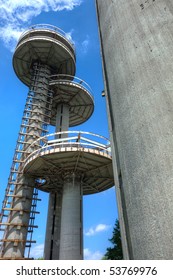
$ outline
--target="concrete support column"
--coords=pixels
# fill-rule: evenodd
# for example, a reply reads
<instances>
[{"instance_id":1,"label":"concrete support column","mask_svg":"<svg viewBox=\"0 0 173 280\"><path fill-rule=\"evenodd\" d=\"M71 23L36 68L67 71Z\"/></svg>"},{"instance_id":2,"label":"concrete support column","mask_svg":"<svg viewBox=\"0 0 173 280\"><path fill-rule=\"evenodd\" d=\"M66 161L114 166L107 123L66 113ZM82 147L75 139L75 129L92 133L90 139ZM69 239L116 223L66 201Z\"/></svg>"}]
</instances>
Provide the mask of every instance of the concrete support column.
<instances>
[{"instance_id":1,"label":"concrete support column","mask_svg":"<svg viewBox=\"0 0 173 280\"><path fill-rule=\"evenodd\" d=\"M69 105L67 104L59 104L57 107L56 124L56 130L54 131L58 132L67 131L69 128ZM64 135L59 136L62 138Z\"/></svg>"},{"instance_id":2,"label":"concrete support column","mask_svg":"<svg viewBox=\"0 0 173 280\"><path fill-rule=\"evenodd\" d=\"M62 196L61 192L58 192L54 193L50 193L49 198L48 214L47 221L47 225L45 241L44 255L44 259L47 260L55 260L59 259L59 254L60 236L61 216L61 210Z\"/></svg>"},{"instance_id":3,"label":"concrete support column","mask_svg":"<svg viewBox=\"0 0 173 280\"><path fill-rule=\"evenodd\" d=\"M18 170L12 165L12 171L9 177L9 181L13 182L14 191L12 200L8 206L10 208L7 223L14 224L6 227L3 238L4 240L0 254L3 258L24 258L25 248L25 241L27 240L28 228L32 203L33 194L33 190L35 186L35 180L26 178L22 173L21 163L19 163ZM25 107L24 114L24 119L27 120L27 125L23 125L26 123L22 123L19 134L21 136L22 134L23 147L19 149L20 143L18 145L15 152L15 158L22 161L25 160L28 150L28 148L33 141L39 138L42 134L43 130L43 126L45 122L45 115L47 115L48 106L47 102L49 90L48 78L50 74L50 70L49 67L42 65L36 63L33 67L33 74L30 89ZM30 92L34 92L32 98L31 97ZM36 145L33 150L38 148ZM14 239L19 241L14 242Z\"/></svg>"},{"instance_id":4,"label":"concrete support column","mask_svg":"<svg viewBox=\"0 0 173 280\"><path fill-rule=\"evenodd\" d=\"M123 0L119 1L106 0L96 0L97 9L104 68L108 97L108 103L112 127L112 136L115 148L113 156L117 158L116 152L117 150L121 173L121 199L125 224L129 255L129 259L173 259L173 161L173 146L172 142L173 128L173 78L173 38L172 34L173 26L173 5L170 0L154 1Z\"/></svg>"},{"instance_id":5,"label":"concrete support column","mask_svg":"<svg viewBox=\"0 0 173 280\"><path fill-rule=\"evenodd\" d=\"M23 175L18 180L18 185L16 188L15 194L16 198L15 197L11 206L9 206L13 209L17 209L16 210L12 210L9 216L8 222L11 224L6 231L4 235L4 239L9 241L9 242L4 241L3 246L2 252L1 253L4 258L22 258L24 257L25 245L25 241L27 238L28 227L30 216L30 211L31 209L33 192L35 183L34 180L30 180L26 179ZM10 242L10 239L11 240L16 240L16 242Z\"/></svg>"},{"instance_id":6,"label":"concrete support column","mask_svg":"<svg viewBox=\"0 0 173 280\"><path fill-rule=\"evenodd\" d=\"M44 259L50 260L49 259L55 260L59 259L59 253L60 235L60 231L61 223L60 225L61 217L62 193L58 189L56 193L51 193L49 194L49 198L48 215L47 220L46 235L44 251ZM68 104L59 104L57 107L56 123L56 127L55 132L58 132L67 131L69 127L69 108ZM66 134L60 134L62 135L57 135L56 138L60 138L69 136Z\"/></svg>"},{"instance_id":7,"label":"concrete support column","mask_svg":"<svg viewBox=\"0 0 173 280\"><path fill-rule=\"evenodd\" d=\"M63 189L62 208L61 221L60 244L60 260L78 260L83 259L83 232L82 209L82 192L81 179L74 174L66 176L64 183Z\"/></svg>"},{"instance_id":8,"label":"concrete support column","mask_svg":"<svg viewBox=\"0 0 173 280\"><path fill-rule=\"evenodd\" d=\"M26 133L25 139L25 143L23 149L23 150L27 150L27 149L33 141L39 138L45 134L44 127L45 123L49 123L51 106L52 105L47 102L50 97L49 84L49 78L51 71L49 67L45 65L40 65L36 62L33 66L32 73L32 80L24 112L24 117L28 116L28 121L26 129L24 128L23 128L25 133ZM23 160L26 158L25 153L23 156ZM32 147L33 150L37 149L37 147ZM31 92L33 92L33 96L31 98ZM32 150L28 151L32 153Z\"/></svg>"}]
</instances>

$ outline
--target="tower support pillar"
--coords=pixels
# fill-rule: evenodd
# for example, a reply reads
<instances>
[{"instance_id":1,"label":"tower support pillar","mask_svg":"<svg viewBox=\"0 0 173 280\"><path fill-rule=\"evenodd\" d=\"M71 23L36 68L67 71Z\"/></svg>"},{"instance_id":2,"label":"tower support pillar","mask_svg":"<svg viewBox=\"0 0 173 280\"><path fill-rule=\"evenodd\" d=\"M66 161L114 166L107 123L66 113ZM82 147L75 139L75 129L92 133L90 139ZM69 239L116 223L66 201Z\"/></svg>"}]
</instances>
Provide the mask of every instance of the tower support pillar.
<instances>
[{"instance_id":1,"label":"tower support pillar","mask_svg":"<svg viewBox=\"0 0 173 280\"><path fill-rule=\"evenodd\" d=\"M60 191L55 193L50 193L49 198L48 214L47 221L46 235L45 239L44 258L46 260L57 260L59 259L59 255L60 235L60 231L61 215L61 211L62 195Z\"/></svg>"},{"instance_id":2,"label":"tower support pillar","mask_svg":"<svg viewBox=\"0 0 173 280\"><path fill-rule=\"evenodd\" d=\"M69 105L67 104L59 104L57 107L56 124L56 132L58 132L67 131L69 128ZM62 138L62 135L61 136Z\"/></svg>"},{"instance_id":3,"label":"tower support pillar","mask_svg":"<svg viewBox=\"0 0 173 280\"><path fill-rule=\"evenodd\" d=\"M82 209L82 195L81 178L76 175L75 173L68 175L65 179L63 189L62 206L61 221L60 244L60 260L78 260L83 259L83 243L82 236L83 232Z\"/></svg>"},{"instance_id":4,"label":"tower support pillar","mask_svg":"<svg viewBox=\"0 0 173 280\"><path fill-rule=\"evenodd\" d=\"M29 91L25 107L17 145L9 179L8 191L7 196L11 196L10 206L7 204L4 211L9 211L8 217L6 220L5 226L6 226L3 238L3 242L0 254L1 257L6 258L24 258L27 237L30 219L30 213L32 205L33 191L35 184L35 179L27 177L22 173L22 161L24 161L27 155L33 151L35 147L31 151L28 148L32 142L47 132L45 123L49 122L51 103L47 101L50 98L48 81L48 77L50 74L50 70L48 66L35 63L32 69L32 80ZM10 190L13 188L12 193Z\"/></svg>"},{"instance_id":5,"label":"tower support pillar","mask_svg":"<svg viewBox=\"0 0 173 280\"><path fill-rule=\"evenodd\" d=\"M119 162L119 169L120 192L128 246L129 259L173 259L173 172L173 146L172 142L173 128L173 115L172 111L173 103L173 81L172 77L173 69L173 44L172 31L173 27L172 14L172 6L168 0L156 1L145 1L140 5L138 0L119 1L105 0L96 0L102 52L103 64L108 97L108 103L112 127L113 150L114 156Z\"/></svg>"},{"instance_id":6,"label":"tower support pillar","mask_svg":"<svg viewBox=\"0 0 173 280\"><path fill-rule=\"evenodd\" d=\"M47 221L46 234L44 252L44 259L52 260L55 259L59 259L59 255L60 235L60 228L61 214L62 194L60 190L58 188L57 192L53 192L49 194L49 198L48 213ZM68 104L63 104L59 103L57 107L56 121L56 125L55 132L58 132L67 131L69 127L69 108ZM67 135L61 133L61 137L67 137ZM59 136L59 135L55 136L58 140Z\"/></svg>"},{"instance_id":7,"label":"tower support pillar","mask_svg":"<svg viewBox=\"0 0 173 280\"><path fill-rule=\"evenodd\" d=\"M33 192L35 183L34 180L26 178L22 175L18 180L18 185L16 188L15 193L15 197L13 200L13 202L10 207L11 207L11 214L8 221L9 223L8 230L5 231L4 238L4 242L3 244L1 253L3 258L24 258L24 254L29 223L32 200Z\"/></svg>"}]
</instances>

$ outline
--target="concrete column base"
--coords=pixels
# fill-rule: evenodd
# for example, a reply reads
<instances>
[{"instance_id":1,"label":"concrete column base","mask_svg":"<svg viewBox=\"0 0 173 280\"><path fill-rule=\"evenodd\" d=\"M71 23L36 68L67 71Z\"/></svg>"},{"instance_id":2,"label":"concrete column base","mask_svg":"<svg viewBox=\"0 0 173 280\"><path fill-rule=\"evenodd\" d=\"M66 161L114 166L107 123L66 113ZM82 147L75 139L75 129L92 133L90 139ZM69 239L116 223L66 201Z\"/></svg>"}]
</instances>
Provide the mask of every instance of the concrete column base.
<instances>
[{"instance_id":1,"label":"concrete column base","mask_svg":"<svg viewBox=\"0 0 173 280\"><path fill-rule=\"evenodd\" d=\"M12 209L16 209L16 211L12 210L11 211L11 215L10 213L8 223L13 224L9 226L8 227L4 235L4 242L3 245L1 253L1 257L8 258L22 258L24 257L25 247L25 242L23 241L27 240L28 227L24 225L29 225L30 214L32 202L33 192L34 188L30 187L31 186L35 187L34 186L34 180L28 180L23 176L20 177L18 181L20 185L16 188L16 192L15 195L20 197L14 199L13 204L9 207ZM17 242L10 242L10 240L17 240L15 241ZM6 242L5 240L9 240L9 242ZM17 241L18 240L21 240L21 242Z\"/></svg>"}]
</instances>

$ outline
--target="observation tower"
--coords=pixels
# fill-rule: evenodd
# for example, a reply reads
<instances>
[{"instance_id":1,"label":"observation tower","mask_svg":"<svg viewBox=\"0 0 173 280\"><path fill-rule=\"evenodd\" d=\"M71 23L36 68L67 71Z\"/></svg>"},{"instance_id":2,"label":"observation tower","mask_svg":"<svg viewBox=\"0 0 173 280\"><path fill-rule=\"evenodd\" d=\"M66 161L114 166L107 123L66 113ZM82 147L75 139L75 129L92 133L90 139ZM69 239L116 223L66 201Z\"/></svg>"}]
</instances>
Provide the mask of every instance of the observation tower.
<instances>
[{"instance_id":1,"label":"observation tower","mask_svg":"<svg viewBox=\"0 0 173 280\"><path fill-rule=\"evenodd\" d=\"M34 223L38 198L38 189L49 193L49 201L45 242L44 258L49 260L83 259L83 226L82 199L83 195L92 194L106 190L114 185L112 166L112 161L108 139L93 133L78 131L69 131L69 128L83 123L89 119L94 109L94 102L90 87L82 80L75 77L75 49L73 44L62 30L50 25L37 25L31 27L20 37L13 56L13 66L16 74L21 81L29 87L27 98L10 174L2 207L0 226L4 233L1 243L0 259L29 259L32 240L33 229L36 227ZM55 133L49 135L49 125L55 126Z\"/></svg>"}]
</instances>

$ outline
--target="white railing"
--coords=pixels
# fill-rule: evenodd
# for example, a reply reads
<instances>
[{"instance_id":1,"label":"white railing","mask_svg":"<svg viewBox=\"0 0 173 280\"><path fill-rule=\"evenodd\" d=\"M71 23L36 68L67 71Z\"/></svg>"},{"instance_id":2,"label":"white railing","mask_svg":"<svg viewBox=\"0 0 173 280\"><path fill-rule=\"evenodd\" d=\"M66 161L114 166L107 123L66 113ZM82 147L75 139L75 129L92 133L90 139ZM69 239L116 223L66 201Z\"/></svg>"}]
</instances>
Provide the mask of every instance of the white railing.
<instances>
[{"instance_id":1,"label":"white railing","mask_svg":"<svg viewBox=\"0 0 173 280\"><path fill-rule=\"evenodd\" d=\"M85 89L89 94L92 99L94 99L93 97L93 93L91 87L83 80L75 76L73 76L65 74L59 74L55 75L51 75L49 78L49 83L50 85L55 84L59 82L64 83L62 82L67 83L72 83Z\"/></svg>"},{"instance_id":2,"label":"white railing","mask_svg":"<svg viewBox=\"0 0 173 280\"><path fill-rule=\"evenodd\" d=\"M48 152L53 153L59 147L60 151L64 148L65 150L71 148L77 148L92 149L109 156L111 156L111 151L109 139L105 137L95 134L89 132L77 131L62 131L64 132L59 132L47 135L42 137L35 141L29 146L28 150L29 156L26 158L25 163L26 165L33 157L37 157L42 154ZM42 147L36 150L35 149L35 148L38 144Z\"/></svg>"},{"instance_id":3,"label":"white railing","mask_svg":"<svg viewBox=\"0 0 173 280\"><path fill-rule=\"evenodd\" d=\"M44 30L53 31L64 37L64 39L66 39L73 49L74 50L75 50L75 46L73 41L71 37L71 36L67 35L69 34L65 32L61 29L55 26L48 24L35 24L37 25L33 25L29 27L28 28L28 29L22 33L19 39L19 41L27 34L32 30Z\"/></svg>"}]
</instances>

